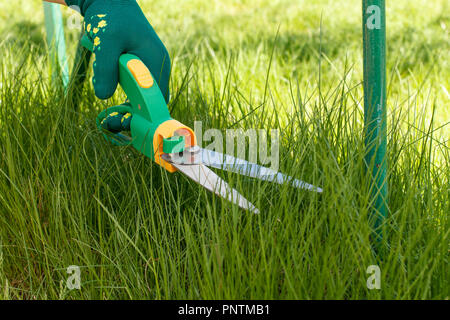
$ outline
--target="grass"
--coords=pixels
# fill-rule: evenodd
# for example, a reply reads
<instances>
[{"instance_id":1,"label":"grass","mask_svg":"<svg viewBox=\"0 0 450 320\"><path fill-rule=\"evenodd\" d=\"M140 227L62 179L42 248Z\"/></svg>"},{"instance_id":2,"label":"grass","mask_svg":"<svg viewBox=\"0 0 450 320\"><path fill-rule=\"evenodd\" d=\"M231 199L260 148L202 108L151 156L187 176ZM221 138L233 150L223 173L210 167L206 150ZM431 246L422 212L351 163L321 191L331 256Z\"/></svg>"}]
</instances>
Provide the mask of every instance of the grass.
<instances>
[{"instance_id":1,"label":"grass","mask_svg":"<svg viewBox=\"0 0 450 320\"><path fill-rule=\"evenodd\" d=\"M0 5L1 24L0 93L0 299L420 299L447 299L449 295L449 162L448 133L449 93L448 61L450 20L447 1L397 1L388 4L388 84L389 216L384 225L382 260L372 252L367 179L364 172L361 10L359 2L337 1L183 1L148 1L142 6L173 57L171 116L190 126L201 120L204 128L277 128L281 131L280 170L324 188L324 194L318 195L231 174L217 172L261 210L261 215L249 214L207 192L180 174L168 174L132 149L109 146L95 127L95 117L101 109L124 101L121 91L110 101L96 100L91 85L86 85L78 109L51 80L39 2ZM68 290L65 285L68 265L81 266L81 290ZM381 290L368 290L366 268L371 265L381 266ZM78 30L67 32L70 53L74 52Z\"/></svg>"}]
</instances>

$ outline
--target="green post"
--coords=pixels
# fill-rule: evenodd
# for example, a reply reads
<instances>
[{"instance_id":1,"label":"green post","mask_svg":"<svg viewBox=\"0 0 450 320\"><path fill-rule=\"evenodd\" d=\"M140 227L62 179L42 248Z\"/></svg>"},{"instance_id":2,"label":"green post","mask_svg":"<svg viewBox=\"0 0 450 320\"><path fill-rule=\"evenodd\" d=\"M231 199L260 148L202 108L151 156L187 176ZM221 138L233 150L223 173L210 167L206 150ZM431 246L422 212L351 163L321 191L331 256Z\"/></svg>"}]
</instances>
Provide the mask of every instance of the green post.
<instances>
[{"instance_id":1,"label":"green post","mask_svg":"<svg viewBox=\"0 0 450 320\"><path fill-rule=\"evenodd\" d=\"M382 235L381 228L388 211L387 198L387 162L386 155L387 137L386 94L386 35L385 0L363 0L363 33L364 67L364 113L366 153L365 158L366 163L370 177L371 202L372 217L374 221L374 229L376 233L377 240L382 240Z\"/></svg>"},{"instance_id":2,"label":"green post","mask_svg":"<svg viewBox=\"0 0 450 320\"><path fill-rule=\"evenodd\" d=\"M50 52L50 60L52 64L52 73L54 78L58 78L59 72L61 72L61 79L65 88L67 87L69 80L69 76L67 59L62 15L60 9L60 5L53 3L43 2L44 8L45 24L47 35L47 42Z\"/></svg>"}]
</instances>

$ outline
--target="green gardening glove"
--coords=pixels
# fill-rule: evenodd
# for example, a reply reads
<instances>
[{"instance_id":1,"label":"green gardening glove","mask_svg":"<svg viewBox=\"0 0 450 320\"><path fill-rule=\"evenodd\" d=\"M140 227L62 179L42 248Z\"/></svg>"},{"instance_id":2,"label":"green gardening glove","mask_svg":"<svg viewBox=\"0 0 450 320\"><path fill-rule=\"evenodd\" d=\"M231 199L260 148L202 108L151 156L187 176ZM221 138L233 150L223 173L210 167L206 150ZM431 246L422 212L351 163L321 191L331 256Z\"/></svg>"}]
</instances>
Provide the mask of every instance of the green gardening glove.
<instances>
[{"instance_id":1,"label":"green gardening glove","mask_svg":"<svg viewBox=\"0 0 450 320\"><path fill-rule=\"evenodd\" d=\"M65 0L68 6L78 6L85 19L85 32L94 44L94 72L93 83L96 96L101 99L107 99L113 95L117 87L119 79L119 57L125 53L133 54L140 58L149 69L157 82L167 102L169 101L169 81L171 66L170 57L165 47L139 7L135 0Z\"/></svg>"}]
</instances>

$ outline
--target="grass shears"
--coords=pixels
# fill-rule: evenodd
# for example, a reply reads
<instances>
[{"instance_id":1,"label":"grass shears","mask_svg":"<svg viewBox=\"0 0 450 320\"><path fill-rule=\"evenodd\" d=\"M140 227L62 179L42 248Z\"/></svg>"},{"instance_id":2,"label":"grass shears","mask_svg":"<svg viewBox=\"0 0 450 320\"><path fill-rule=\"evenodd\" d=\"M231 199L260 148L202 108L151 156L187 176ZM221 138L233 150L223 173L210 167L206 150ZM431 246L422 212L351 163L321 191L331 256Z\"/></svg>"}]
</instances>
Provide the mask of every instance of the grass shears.
<instances>
[{"instance_id":1,"label":"grass shears","mask_svg":"<svg viewBox=\"0 0 450 320\"><path fill-rule=\"evenodd\" d=\"M138 151L151 159L171 173L179 171L205 188L246 210L256 213L260 212L255 206L229 185L208 167L216 168L233 172L267 181L271 181L281 184L288 183L294 187L322 193L322 189L262 166L237 158L210 150L200 148L193 130L171 117L165 100L152 74L142 61L137 56L130 54L122 54L119 60L119 82L127 97L127 102L121 105L108 108L100 113L97 118L97 125L107 140L116 145L131 145ZM92 52L93 44L86 35L81 40L84 47ZM121 131L129 131L131 136L124 135Z\"/></svg>"}]
</instances>

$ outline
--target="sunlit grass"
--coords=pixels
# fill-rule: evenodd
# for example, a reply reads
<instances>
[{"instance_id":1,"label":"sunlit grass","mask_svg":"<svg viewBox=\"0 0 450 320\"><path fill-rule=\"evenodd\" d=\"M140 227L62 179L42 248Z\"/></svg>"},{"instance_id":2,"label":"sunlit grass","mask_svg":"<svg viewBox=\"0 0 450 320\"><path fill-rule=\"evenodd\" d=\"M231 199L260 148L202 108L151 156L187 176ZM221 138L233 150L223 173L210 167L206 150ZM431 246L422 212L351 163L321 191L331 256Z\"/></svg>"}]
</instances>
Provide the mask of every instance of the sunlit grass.
<instances>
[{"instance_id":1,"label":"sunlit grass","mask_svg":"<svg viewBox=\"0 0 450 320\"><path fill-rule=\"evenodd\" d=\"M52 84L43 39L43 26L38 3L25 5L20 15L16 5L0 6L0 14L10 17L10 23L0 26L6 36L0 42L0 298L39 298L230 299L309 299L448 298L449 175L448 122L448 35L449 21L445 1L422 2L411 8L410 2L400 1L388 5L389 149L389 216L385 224L381 258L375 256L370 238L368 183L364 173L363 108L360 3L317 1L194 1L145 1L143 7L173 56L171 116L190 126L201 120L204 128L275 128L281 131L280 168L283 172L325 188L321 195L224 173L217 172L261 210L261 215L249 214L205 191L180 174L168 174L132 149L109 146L95 127L95 117L102 108L123 102L123 92L106 102L95 99L91 85L86 85L77 112L61 88ZM369 291L366 286L366 267L376 264L382 271L382 290ZM67 266L81 266L82 290L69 291L65 286ZM78 32L72 29L67 35L72 53ZM36 24L28 27L34 32L20 32L26 20Z\"/></svg>"}]
</instances>

